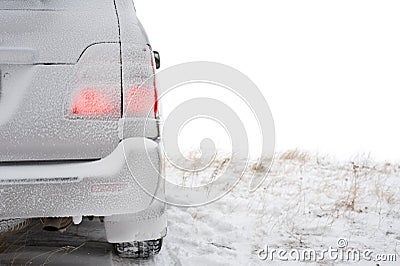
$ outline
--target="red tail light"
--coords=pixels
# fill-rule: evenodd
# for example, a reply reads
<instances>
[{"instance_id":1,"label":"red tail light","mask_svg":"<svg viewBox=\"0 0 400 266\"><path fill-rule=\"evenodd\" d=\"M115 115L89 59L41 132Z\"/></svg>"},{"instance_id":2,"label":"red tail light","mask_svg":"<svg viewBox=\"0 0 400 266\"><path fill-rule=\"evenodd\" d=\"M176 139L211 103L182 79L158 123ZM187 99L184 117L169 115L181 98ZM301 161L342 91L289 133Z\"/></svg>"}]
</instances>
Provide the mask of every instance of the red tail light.
<instances>
[{"instance_id":1,"label":"red tail light","mask_svg":"<svg viewBox=\"0 0 400 266\"><path fill-rule=\"evenodd\" d=\"M126 118L157 118L159 109L159 105L157 91L155 73L155 67L153 55L153 52L150 46L146 45L146 47L130 44L125 47L132 52L124 54L123 85L123 116Z\"/></svg>"},{"instance_id":2,"label":"red tail light","mask_svg":"<svg viewBox=\"0 0 400 266\"><path fill-rule=\"evenodd\" d=\"M73 104L72 113L76 115L92 116L107 115L107 116L115 114L119 115L120 113L119 106L116 102L112 100L110 96L100 90L92 89L83 89L75 98Z\"/></svg>"},{"instance_id":3,"label":"red tail light","mask_svg":"<svg viewBox=\"0 0 400 266\"><path fill-rule=\"evenodd\" d=\"M156 115L158 111L158 107L157 94L156 90L138 86L134 86L134 87L129 89L128 94L127 100L126 107L128 114L138 114L147 115L152 109Z\"/></svg>"},{"instance_id":4,"label":"red tail light","mask_svg":"<svg viewBox=\"0 0 400 266\"><path fill-rule=\"evenodd\" d=\"M155 96L154 111L154 112L157 117L158 111L158 103L159 105L158 98L158 93L157 88L155 85L154 94L155 92Z\"/></svg>"}]
</instances>

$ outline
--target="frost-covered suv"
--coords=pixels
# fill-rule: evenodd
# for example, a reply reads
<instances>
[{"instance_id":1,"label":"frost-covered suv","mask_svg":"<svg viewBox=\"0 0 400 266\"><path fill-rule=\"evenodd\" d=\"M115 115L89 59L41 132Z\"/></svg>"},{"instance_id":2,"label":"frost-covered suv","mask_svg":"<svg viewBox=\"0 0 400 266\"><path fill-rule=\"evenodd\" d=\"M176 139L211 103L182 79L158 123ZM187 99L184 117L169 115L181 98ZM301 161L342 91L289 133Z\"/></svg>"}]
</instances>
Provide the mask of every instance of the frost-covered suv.
<instances>
[{"instance_id":1,"label":"frost-covered suv","mask_svg":"<svg viewBox=\"0 0 400 266\"><path fill-rule=\"evenodd\" d=\"M143 27L137 18L132 0L0 0L0 230L13 230L32 218L41 218L48 230L65 229L71 222L80 223L83 217L103 217L108 241L115 244L117 254L127 257L146 257L159 251L166 232L166 223L164 198L164 185L161 176L163 169L162 158L159 147L159 116L156 85L154 74L159 62L158 54L153 52Z\"/></svg>"}]
</instances>

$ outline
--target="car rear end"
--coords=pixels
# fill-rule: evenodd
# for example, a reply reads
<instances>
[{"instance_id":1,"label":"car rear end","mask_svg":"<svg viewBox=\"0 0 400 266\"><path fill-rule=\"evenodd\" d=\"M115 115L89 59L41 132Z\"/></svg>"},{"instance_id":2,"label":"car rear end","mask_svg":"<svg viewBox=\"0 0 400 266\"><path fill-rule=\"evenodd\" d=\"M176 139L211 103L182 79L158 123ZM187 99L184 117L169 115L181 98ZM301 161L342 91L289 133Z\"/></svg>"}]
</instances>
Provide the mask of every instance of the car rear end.
<instances>
[{"instance_id":1,"label":"car rear end","mask_svg":"<svg viewBox=\"0 0 400 266\"><path fill-rule=\"evenodd\" d=\"M124 242L159 237L165 234L164 204L155 201L154 196L162 198L163 186L159 176L163 170L158 141L159 137L157 94L154 73L153 53L143 30L135 15L133 3L127 0L77 1L0 0L0 219L50 217L74 217L77 222L81 216L105 216L109 242ZM143 214L159 222L158 228L139 237L140 232L126 232L118 237L115 228L118 221L139 219ZM151 210L153 216L145 214Z\"/></svg>"}]
</instances>

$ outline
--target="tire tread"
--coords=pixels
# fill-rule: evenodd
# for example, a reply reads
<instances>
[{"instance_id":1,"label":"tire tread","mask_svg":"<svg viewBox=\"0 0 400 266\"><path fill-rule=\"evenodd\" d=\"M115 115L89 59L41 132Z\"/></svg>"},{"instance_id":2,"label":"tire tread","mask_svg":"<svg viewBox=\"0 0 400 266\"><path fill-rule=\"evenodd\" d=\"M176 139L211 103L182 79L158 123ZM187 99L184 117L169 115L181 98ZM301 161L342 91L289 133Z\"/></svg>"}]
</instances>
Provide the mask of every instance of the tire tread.
<instances>
[{"instance_id":1,"label":"tire tread","mask_svg":"<svg viewBox=\"0 0 400 266\"><path fill-rule=\"evenodd\" d=\"M140 259L148 259L148 258L158 254L161 251L163 239L161 238L162 239L143 241L124 243L119 243L115 244L115 251L118 256L123 258Z\"/></svg>"}]
</instances>

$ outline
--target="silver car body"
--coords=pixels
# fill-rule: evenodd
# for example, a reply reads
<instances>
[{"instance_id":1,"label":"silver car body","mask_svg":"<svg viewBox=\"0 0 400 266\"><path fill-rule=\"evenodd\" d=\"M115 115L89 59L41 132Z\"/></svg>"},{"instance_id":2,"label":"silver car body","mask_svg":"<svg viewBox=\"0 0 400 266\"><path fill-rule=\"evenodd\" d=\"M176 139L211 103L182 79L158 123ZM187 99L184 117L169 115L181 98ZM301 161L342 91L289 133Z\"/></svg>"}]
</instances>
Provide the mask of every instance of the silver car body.
<instances>
[{"instance_id":1,"label":"silver car body","mask_svg":"<svg viewBox=\"0 0 400 266\"><path fill-rule=\"evenodd\" d=\"M105 216L107 233L109 242L124 242L159 238L165 234L166 221L164 212L165 206L154 197L163 198L163 183L160 177L163 168L159 145L158 110L152 116L140 110L136 112L129 112L132 90L144 84L150 93L155 89L153 54L146 34L136 15L132 0L24 0L0 0L0 207L0 219L16 218ZM92 105L85 103L89 99Z\"/></svg>"}]
</instances>

